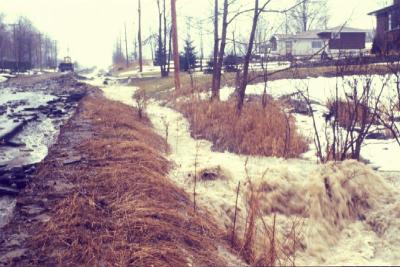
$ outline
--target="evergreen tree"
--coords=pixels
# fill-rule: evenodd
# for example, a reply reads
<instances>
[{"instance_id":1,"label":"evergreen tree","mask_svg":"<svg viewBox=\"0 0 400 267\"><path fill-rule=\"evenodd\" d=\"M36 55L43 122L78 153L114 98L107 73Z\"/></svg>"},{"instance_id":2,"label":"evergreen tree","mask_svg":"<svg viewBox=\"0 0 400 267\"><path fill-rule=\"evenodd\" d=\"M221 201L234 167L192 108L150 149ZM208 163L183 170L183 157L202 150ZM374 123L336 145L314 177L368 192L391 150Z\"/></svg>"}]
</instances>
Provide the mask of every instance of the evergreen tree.
<instances>
[{"instance_id":1,"label":"evergreen tree","mask_svg":"<svg viewBox=\"0 0 400 267\"><path fill-rule=\"evenodd\" d=\"M157 66L166 65L166 56L163 45L160 46L158 43L156 52L155 54L154 65Z\"/></svg>"},{"instance_id":2,"label":"evergreen tree","mask_svg":"<svg viewBox=\"0 0 400 267\"><path fill-rule=\"evenodd\" d=\"M185 40L184 52L180 54L180 66L181 70L188 71L195 68L196 64L197 57L196 55L195 48L193 45L193 41L190 40L190 39L186 39L188 40Z\"/></svg>"}]
</instances>

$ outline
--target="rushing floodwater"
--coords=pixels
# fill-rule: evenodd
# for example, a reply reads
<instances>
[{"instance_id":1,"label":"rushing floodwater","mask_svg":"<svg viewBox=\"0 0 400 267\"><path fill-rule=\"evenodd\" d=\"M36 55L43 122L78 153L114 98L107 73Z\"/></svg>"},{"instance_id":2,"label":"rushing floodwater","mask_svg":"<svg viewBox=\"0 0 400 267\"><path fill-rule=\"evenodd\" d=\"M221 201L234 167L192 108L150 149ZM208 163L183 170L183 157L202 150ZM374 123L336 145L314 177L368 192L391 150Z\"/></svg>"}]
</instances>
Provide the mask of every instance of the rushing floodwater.
<instances>
[{"instance_id":1,"label":"rushing floodwater","mask_svg":"<svg viewBox=\"0 0 400 267\"><path fill-rule=\"evenodd\" d=\"M398 174L382 176L365 165L351 161L338 165L318 165L308 160L288 160L264 157L247 157L227 152L223 153L211 151L211 142L204 140L195 140L190 136L188 122L180 113L152 101L148 106L147 112L156 130L161 136L165 136L166 124L169 129L168 142L172 150L168 156L171 161L175 162L175 167L170 174L170 178L189 193L193 193L193 176L195 168L199 170L218 166L227 173L228 179L205 182L199 182L197 186L197 203L211 211L218 222L229 230L232 224L232 212L234 207L237 185L239 181L245 186L248 174L254 185L263 185L269 190L261 191L260 197L264 220L270 224L274 214L277 214L278 231L284 233L294 220L302 221L300 241L302 247L296 251L296 265L400 265L400 199L395 193L398 187ZM119 101L133 106L132 95L136 88L120 86L103 87L105 95L111 99ZM238 232L242 234L246 213L246 195L243 188L239 200ZM246 175L245 166L246 159L248 172Z\"/></svg>"},{"instance_id":2,"label":"rushing floodwater","mask_svg":"<svg viewBox=\"0 0 400 267\"><path fill-rule=\"evenodd\" d=\"M60 126L68 116L55 118L34 110L42 106L47 106L49 101L57 99L57 96L37 91L20 91L8 88L0 89L0 136L4 135L24 120L28 120L36 116L38 117L26 125L21 132L16 135L11 141L23 145L19 147L0 146L0 166L8 169L41 162L47 156L49 147L55 142L58 135ZM15 199L11 197L0 197L0 228L6 224L11 216L15 206Z\"/></svg>"}]
</instances>

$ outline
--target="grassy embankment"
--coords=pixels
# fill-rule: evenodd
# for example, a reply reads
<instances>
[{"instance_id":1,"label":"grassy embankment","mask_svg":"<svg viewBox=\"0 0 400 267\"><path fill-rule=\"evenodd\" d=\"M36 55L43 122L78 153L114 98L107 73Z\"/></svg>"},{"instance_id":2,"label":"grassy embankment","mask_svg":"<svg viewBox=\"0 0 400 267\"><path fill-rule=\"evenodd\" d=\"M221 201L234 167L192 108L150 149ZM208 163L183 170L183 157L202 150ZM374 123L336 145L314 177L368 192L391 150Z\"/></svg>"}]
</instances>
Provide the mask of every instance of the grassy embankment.
<instances>
[{"instance_id":1,"label":"grassy embankment","mask_svg":"<svg viewBox=\"0 0 400 267\"><path fill-rule=\"evenodd\" d=\"M50 151L49 155L39 168L35 182L21 196L20 203L37 201L41 205L45 205L50 220L41 223L11 222L10 227L22 232L27 231L32 236L28 240L28 255L13 264L22 265L26 264L76 266L82 265L103 266L187 266L191 264L198 266L223 266L227 264L218 253L218 245L224 245L223 234L206 213L198 208L196 214L189 196L166 178L171 164L162 156L166 141L154 133L147 118L139 119L136 111L132 108L116 102L110 101L99 95L93 95L87 97L80 105L78 112L62 130L58 143ZM76 162L65 163L65 158L72 153L80 156ZM42 204L42 199L49 199L46 203Z\"/></svg>"}]
</instances>

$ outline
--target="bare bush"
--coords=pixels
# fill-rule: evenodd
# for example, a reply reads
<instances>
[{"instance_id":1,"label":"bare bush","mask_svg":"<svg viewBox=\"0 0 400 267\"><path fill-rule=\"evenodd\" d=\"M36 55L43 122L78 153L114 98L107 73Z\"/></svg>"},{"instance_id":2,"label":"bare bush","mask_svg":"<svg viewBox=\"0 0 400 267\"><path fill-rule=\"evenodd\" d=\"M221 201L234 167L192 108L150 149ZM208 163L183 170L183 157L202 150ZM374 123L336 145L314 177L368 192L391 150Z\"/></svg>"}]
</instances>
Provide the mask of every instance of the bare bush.
<instances>
[{"instance_id":1,"label":"bare bush","mask_svg":"<svg viewBox=\"0 0 400 267\"><path fill-rule=\"evenodd\" d=\"M380 121L382 117L383 93L386 90L391 90L388 87L388 77L382 76L379 78L371 75L349 76L344 75L347 71L347 66L338 66L336 84L332 99L328 101L327 106L329 111L325 115L325 122L324 131L318 128L314 112L307 87L303 90L297 89L309 107L314 125L315 143L317 150L317 156L322 163L331 160L338 160L353 159L360 160L361 150L367 136L374 131L376 124L386 124ZM373 82L379 82L379 87ZM365 65L359 68L366 68Z\"/></svg>"},{"instance_id":2,"label":"bare bush","mask_svg":"<svg viewBox=\"0 0 400 267\"><path fill-rule=\"evenodd\" d=\"M142 119L147 106L147 102L148 100L146 95L146 91L142 89L139 89L133 96L133 101L134 99L135 103L139 118Z\"/></svg>"},{"instance_id":3,"label":"bare bush","mask_svg":"<svg viewBox=\"0 0 400 267\"><path fill-rule=\"evenodd\" d=\"M245 229L241 245L241 253L244 259L252 266L295 266L296 254L300 246L303 235L303 229L304 223L302 219L294 218L290 223L289 229L278 228L279 224L276 213L267 215L272 216L272 221L269 225L265 217L267 214L262 209L261 205L263 189L259 185L253 184L247 168L247 159L245 164L247 189L246 196L246 211L247 215L245 225ZM264 180L269 170L266 170L262 175L262 180Z\"/></svg>"}]
</instances>

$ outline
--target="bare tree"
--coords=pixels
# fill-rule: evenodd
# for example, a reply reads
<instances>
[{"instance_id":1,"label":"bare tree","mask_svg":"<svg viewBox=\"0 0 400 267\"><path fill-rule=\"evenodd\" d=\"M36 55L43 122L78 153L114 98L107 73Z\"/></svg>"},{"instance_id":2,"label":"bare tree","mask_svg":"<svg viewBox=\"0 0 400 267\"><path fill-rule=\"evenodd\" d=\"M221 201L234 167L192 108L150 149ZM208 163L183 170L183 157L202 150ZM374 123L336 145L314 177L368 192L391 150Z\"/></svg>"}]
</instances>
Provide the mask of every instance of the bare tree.
<instances>
[{"instance_id":1,"label":"bare tree","mask_svg":"<svg viewBox=\"0 0 400 267\"><path fill-rule=\"evenodd\" d=\"M163 0L163 5L161 8L160 0L157 0L158 13L159 21L158 37L157 40L158 42L156 56L156 62L160 67L161 77L165 77L168 76L166 48L167 38L167 26L166 15L165 0Z\"/></svg>"},{"instance_id":2,"label":"bare tree","mask_svg":"<svg viewBox=\"0 0 400 267\"><path fill-rule=\"evenodd\" d=\"M244 62L242 80L239 89L238 93L237 108L238 113L240 114L243 107L244 100L246 88L247 87L249 70L249 65L253 49L254 42L255 36L258 20L262 10L263 10L270 1L267 1L262 8L261 10L259 7L259 0L255 0L254 14L253 17L252 26L249 39L247 51L244 60Z\"/></svg>"},{"instance_id":3,"label":"bare tree","mask_svg":"<svg viewBox=\"0 0 400 267\"><path fill-rule=\"evenodd\" d=\"M218 25L219 15L218 4L218 0L214 0L214 41L213 62L213 69L212 90L212 99L219 98L219 91L216 84L217 68L218 55L219 43L219 36L218 32L219 28Z\"/></svg>"},{"instance_id":4,"label":"bare tree","mask_svg":"<svg viewBox=\"0 0 400 267\"><path fill-rule=\"evenodd\" d=\"M228 0L224 0L223 14L222 25L221 41L220 46L218 53L218 57L217 61L214 61L214 66L213 85L216 88L213 88L213 98L219 98L219 90L221 86L221 74L224 57L226 44L227 35L228 21L228 9L229 7Z\"/></svg>"},{"instance_id":5,"label":"bare tree","mask_svg":"<svg viewBox=\"0 0 400 267\"><path fill-rule=\"evenodd\" d=\"M292 25L287 25L288 29L291 26L295 32L303 32L308 31L315 28L327 27L328 19L327 5L327 1L323 0L297 0L297 6L290 11L289 14L290 18L290 22L286 21Z\"/></svg>"},{"instance_id":6,"label":"bare tree","mask_svg":"<svg viewBox=\"0 0 400 267\"><path fill-rule=\"evenodd\" d=\"M8 25L5 24L3 20L4 16L0 14L0 61L2 69L10 69L18 71L22 71L30 69L36 66L41 66L42 59L45 64L44 66L53 68L56 64L57 50L56 42L49 37L43 35L35 28L30 20L24 17L19 17L16 22ZM42 49L42 43L45 53L37 53L38 50Z\"/></svg>"},{"instance_id":7,"label":"bare tree","mask_svg":"<svg viewBox=\"0 0 400 267\"><path fill-rule=\"evenodd\" d=\"M125 43L125 48L126 64L127 69L129 66L129 60L128 45L127 32L127 28L126 23L124 23L124 27Z\"/></svg>"}]
</instances>

